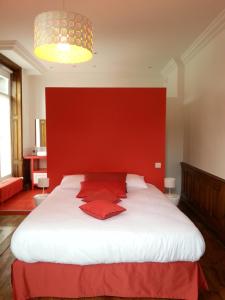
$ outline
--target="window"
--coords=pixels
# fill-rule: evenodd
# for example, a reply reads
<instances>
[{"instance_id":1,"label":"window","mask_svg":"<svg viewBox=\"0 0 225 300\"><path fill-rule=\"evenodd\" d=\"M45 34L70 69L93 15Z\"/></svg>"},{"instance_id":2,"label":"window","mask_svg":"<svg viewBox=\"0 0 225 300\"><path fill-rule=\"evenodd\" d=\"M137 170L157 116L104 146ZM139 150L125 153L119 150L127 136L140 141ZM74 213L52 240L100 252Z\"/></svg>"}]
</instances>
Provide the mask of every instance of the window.
<instances>
[{"instance_id":1,"label":"window","mask_svg":"<svg viewBox=\"0 0 225 300\"><path fill-rule=\"evenodd\" d=\"M22 71L21 67L16 64L6 57L0 53L0 99L1 97L0 106L0 112L1 110L0 119L0 179L11 175L17 177L23 176L23 157L22 134Z\"/></svg>"},{"instance_id":2,"label":"window","mask_svg":"<svg viewBox=\"0 0 225 300\"><path fill-rule=\"evenodd\" d=\"M12 174L12 163L11 140L11 107L10 102L11 104L10 91L10 72L8 75L6 71L0 69L0 180Z\"/></svg>"}]
</instances>

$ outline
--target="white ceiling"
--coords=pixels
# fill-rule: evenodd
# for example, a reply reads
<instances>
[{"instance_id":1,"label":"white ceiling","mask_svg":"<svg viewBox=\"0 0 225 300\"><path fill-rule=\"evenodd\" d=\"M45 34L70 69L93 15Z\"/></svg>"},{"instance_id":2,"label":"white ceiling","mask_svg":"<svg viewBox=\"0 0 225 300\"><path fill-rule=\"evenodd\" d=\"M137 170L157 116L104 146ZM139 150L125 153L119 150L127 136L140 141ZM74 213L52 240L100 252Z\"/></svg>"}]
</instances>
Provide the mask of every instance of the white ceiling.
<instances>
[{"instance_id":1,"label":"white ceiling","mask_svg":"<svg viewBox=\"0 0 225 300\"><path fill-rule=\"evenodd\" d=\"M22 0L18 1L14 0L0 0L0 40L18 40L22 46L32 54L33 42L33 23L35 16L42 11L62 9L63 3L66 10L78 12L87 16L91 19L94 27L94 50L96 53L91 61L75 66L41 62L50 72L66 71L73 72L94 72L147 73L150 77L159 74L162 69L165 65L172 57L176 58L181 56L184 51L225 7L225 0L63 0Z\"/></svg>"}]
</instances>

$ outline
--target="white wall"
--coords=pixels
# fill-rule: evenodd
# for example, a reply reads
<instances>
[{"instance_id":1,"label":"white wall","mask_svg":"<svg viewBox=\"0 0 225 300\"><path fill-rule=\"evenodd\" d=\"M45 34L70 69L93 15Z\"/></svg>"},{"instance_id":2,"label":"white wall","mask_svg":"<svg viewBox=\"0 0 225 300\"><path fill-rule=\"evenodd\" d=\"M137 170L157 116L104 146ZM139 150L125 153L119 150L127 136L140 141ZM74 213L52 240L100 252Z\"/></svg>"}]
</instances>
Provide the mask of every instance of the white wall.
<instances>
[{"instance_id":1,"label":"white wall","mask_svg":"<svg viewBox=\"0 0 225 300\"><path fill-rule=\"evenodd\" d=\"M178 193L180 193L181 187L181 168L180 163L183 159L183 106L182 99L177 97L175 98L167 98L167 103L166 126L166 177L176 177L176 189Z\"/></svg>"},{"instance_id":2,"label":"white wall","mask_svg":"<svg viewBox=\"0 0 225 300\"><path fill-rule=\"evenodd\" d=\"M32 95L30 87L30 76L27 75L26 71L23 70L22 75L22 117L23 137L23 155L27 155L32 153L32 149L34 145L34 135L35 137L34 128L34 113L32 105Z\"/></svg>"},{"instance_id":3,"label":"white wall","mask_svg":"<svg viewBox=\"0 0 225 300\"><path fill-rule=\"evenodd\" d=\"M192 165L225 179L225 30L223 30L185 65L185 87L184 110L184 117L185 121L184 128L184 161Z\"/></svg>"},{"instance_id":4,"label":"white wall","mask_svg":"<svg viewBox=\"0 0 225 300\"><path fill-rule=\"evenodd\" d=\"M180 193L181 187L181 170L180 163L183 159L183 104L182 81L182 75L180 71L180 66L178 62L172 61L172 67L164 75L165 85L167 88L167 95L166 118L166 177L176 177L176 189L178 193Z\"/></svg>"}]
</instances>

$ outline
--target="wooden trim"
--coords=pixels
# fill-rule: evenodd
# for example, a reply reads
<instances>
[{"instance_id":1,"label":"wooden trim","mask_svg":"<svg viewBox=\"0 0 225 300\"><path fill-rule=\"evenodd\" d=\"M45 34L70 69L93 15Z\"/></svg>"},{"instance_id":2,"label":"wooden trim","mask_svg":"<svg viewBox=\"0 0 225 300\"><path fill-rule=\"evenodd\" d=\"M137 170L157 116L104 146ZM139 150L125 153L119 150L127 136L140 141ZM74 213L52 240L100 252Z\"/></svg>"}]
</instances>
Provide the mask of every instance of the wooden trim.
<instances>
[{"instance_id":1,"label":"wooden trim","mask_svg":"<svg viewBox=\"0 0 225 300\"><path fill-rule=\"evenodd\" d=\"M21 70L21 67L19 66L15 63L0 53L0 64L1 64L5 66L12 71Z\"/></svg>"},{"instance_id":2,"label":"wooden trim","mask_svg":"<svg viewBox=\"0 0 225 300\"><path fill-rule=\"evenodd\" d=\"M225 180L202 170L192 166L186 163L182 162L181 164L182 172L182 182L181 201L184 201L193 212L198 215L205 224L212 230L217 234L221 241L225 243Z\"/></svg>"},{"instance_id":3,"label":"wooden trim","mask_svg":"<svg viewBox=\"0 0 225 300\"><path fill-rule=\"evenodd\" d=\"M12 71L11 78L11 123L12 145L12 176L23 176L23 156L22 133L22 69L16 64L0 53L0 64L5 66Z\"/></svg>"}]
</instances>

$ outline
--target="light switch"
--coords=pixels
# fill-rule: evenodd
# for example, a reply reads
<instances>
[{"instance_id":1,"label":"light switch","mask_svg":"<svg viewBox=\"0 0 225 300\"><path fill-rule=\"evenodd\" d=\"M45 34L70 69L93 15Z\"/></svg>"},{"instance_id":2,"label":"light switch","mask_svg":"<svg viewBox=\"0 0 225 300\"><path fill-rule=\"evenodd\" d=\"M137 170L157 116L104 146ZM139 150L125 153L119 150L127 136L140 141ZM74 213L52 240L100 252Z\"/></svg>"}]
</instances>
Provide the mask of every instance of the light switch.
<instances>
[{"instance_id":1,"label":"light switch","mask_svg":"<svg viewBox=\"0 0 225 300\"><path fill-rule=\"evenodd\" d=\"M155 168L160 169L161 167L161 162L155 162Z\"/></svg>"}]
</instances>

